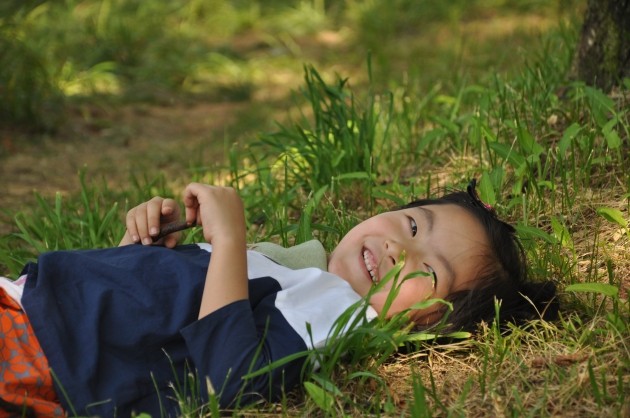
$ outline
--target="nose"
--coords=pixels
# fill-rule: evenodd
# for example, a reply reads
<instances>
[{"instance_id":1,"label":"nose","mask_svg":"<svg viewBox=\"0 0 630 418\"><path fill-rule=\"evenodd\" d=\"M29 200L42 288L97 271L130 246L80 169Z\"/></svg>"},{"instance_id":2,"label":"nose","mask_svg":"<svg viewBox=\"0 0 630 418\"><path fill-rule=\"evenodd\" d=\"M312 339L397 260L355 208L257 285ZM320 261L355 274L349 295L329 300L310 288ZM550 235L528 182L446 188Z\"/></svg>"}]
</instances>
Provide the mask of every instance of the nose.
<instances>
[{"instance_id":1,"label":"nose","mask_svg":"<svg viewBox=\"0 0 630 418\"><path fill-rule=\"evenodd\" d=\"M383 261L387 263L391 263L392 268L399 260L402 254L403 248L401 244L396 241L392 240L386 240L384 244L385 246L385 256Z\"/></svg>"}]
</instances>

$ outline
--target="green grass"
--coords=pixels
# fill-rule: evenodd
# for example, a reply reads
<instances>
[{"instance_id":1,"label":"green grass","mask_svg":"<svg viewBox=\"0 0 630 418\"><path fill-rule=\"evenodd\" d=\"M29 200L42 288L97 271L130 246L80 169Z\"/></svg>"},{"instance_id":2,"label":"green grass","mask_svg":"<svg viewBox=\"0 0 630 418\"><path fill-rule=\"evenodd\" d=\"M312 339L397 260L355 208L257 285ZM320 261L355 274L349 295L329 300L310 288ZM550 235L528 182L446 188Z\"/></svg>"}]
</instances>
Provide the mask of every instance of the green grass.
<instances>
[{"instance_id":1,"label":"green grass","mask_svg":"<svg viewBox=\"0 0 630 418\"><path fill-rule=\"evenodd\" d=\"M417 197L440 194L446 187L463 188L471 177L478 177L481 197L516 226L526 248L533 276L557 281L563 306L561 319L553 323L535 322L504 335L492 326L484 326L476 337L439 344L428 341L405 341L413 337L383 325L347 339L322 359L323 368L307 379L306 385L276 404L237 409L233 414L434 416L628 416L630 387L629 220L630 200L630 80L609 95L568 78L579 26L573 13L584 5L580 2L504 1L443 2L435 4L397 0L392 8L388 2L370 1L323 7L322 2L174 2L165 10L155 10L156 2L65 3L61 6L46 5L64 16L92 16L78 25L88 38L72 37L60 25L53 49L36 46L36 37L27 41L20 29L49 30L53 14L37 18L37 8L11 15L18 23L13 48L30 48L49 74L14 82L32 86L39 96L53 97L59 86L69 101L73 90L90 99L92 93L111 94L124 100L155 100L142 93L144 82L183 94L201 94L214 99L220 86L244 100L264 84L261 72L287 68L302 82L274 129L236 140L223 167L209 172L193 155L189 180L220 181L238 188L245 202L250 241L271 240L288 245L316 236L329 250L360 219ZM7 274L16 275L25 261L40 252L62 248L104 247L116 244L123 231L122 216L129 207L156 194L176 196L181 190L154 171L134 176L124 187L111 188L91 173L82 174L81 188L66 196L40 196L32 207L14 214L15 232L0 238L0 265ZM283 57L252 56L216 40L253 34ZM324 51L308 44L318 32L346 27L352 27L341 46ZM129 21L149 13L153 19L177 20L176 30L152 33L152 25L128 32ZM17 100L11 110L25 121L38 120L37 100L25 104ZM506 35L496 23L538 21L545 32L531 34L525 26ZM227 25L200 38L200 28L214 18L209 3L217 7ZM86 39L97 47L84 57L72 56ZM61 67L53 51L67 47ZM311 22L293 33L294 20ZM186 240L201 240L194 231ZM211 405L207 416L218 415Z\"/></svg>"}]
</instances>

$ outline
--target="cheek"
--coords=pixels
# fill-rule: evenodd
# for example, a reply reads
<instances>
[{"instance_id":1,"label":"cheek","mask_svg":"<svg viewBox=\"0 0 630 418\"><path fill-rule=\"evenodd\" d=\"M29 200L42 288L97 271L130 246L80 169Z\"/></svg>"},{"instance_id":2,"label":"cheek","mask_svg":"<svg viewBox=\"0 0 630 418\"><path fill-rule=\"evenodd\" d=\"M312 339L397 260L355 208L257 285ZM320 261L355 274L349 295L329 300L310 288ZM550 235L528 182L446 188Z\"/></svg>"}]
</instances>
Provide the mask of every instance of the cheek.
<instances>
[{"instance_id":1,"label":"cheek","mask_svg":"<svg viewBox=\"0 0 630 418\"><path fill-rule=\"evenodd\" d=\"M405 281L400 287L397 295L391 303L387 313L387 318L405 310L409 309L415 304L431 298L434 292L431 278L427 277L421 277ZM371 296L370 303L377 312L381 313L387 302L389 296L390 290L383 290Z\"/></svg>"}]
</instances>

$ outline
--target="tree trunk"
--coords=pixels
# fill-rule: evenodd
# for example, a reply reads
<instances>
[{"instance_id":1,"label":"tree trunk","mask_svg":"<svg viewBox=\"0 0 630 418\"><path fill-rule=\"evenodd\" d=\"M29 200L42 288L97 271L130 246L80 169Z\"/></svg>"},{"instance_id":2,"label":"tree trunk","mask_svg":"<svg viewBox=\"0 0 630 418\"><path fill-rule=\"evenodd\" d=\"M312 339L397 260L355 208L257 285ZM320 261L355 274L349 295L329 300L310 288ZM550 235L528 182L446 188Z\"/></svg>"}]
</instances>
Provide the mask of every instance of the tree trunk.
<instances>
[{"instance_id":1,"label":"tree trunk","mask_svg":"<svg viewBox=\"0 0 630 418\"><path fill-rule=\"evenodd\" d=\"M590 85L598 87L607 92L624 77L630 77L630 0L588 0L587 8L580 38L576 53L573 72L576 77Z\"/></svg>"}]
</instances>

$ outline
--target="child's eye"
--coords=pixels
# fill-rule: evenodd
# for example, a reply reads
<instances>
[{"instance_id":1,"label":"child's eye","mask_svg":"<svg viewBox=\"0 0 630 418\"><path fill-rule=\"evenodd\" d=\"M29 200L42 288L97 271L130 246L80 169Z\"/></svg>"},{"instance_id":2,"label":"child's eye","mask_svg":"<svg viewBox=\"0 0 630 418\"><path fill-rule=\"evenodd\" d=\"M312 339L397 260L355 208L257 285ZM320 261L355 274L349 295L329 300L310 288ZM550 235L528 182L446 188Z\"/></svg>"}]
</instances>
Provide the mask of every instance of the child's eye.
<instances>
[{"instance_id":1,"label":"child's eye","mask_svg":"<svg viewBox=\"0 0 630 418\"><path fill-rule=\"evenodd\" d=\"M412 236L414 238L417 233L417 229L418 229L417 225L415 221L412 217L408 217L410 224L410 225Z\"/></svg>"}]
</instances>

